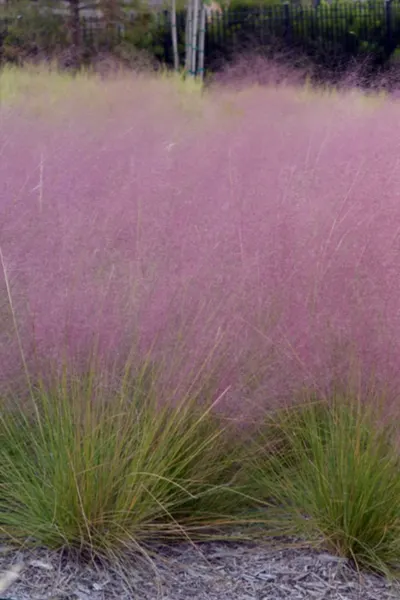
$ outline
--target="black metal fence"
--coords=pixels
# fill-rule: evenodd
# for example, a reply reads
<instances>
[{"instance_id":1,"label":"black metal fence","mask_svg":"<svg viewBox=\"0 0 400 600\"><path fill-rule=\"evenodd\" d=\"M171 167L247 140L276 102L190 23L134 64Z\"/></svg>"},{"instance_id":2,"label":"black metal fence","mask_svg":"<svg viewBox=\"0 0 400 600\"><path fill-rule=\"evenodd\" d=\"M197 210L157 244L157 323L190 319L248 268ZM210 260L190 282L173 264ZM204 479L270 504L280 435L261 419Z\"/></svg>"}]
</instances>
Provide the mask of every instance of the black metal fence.
<instances>
[{"instance_id":1,"label":"black metal fence","mask_svg":"<svg viewBox=\"0 0 400 600\"><path fill-rule=\"evenodd\" d=\"M210 65L221 57L232 55L244 49L255 50L282 48L293 50L292 56L308 56L323 66L334 67L355 57L368 57L378 64L384 64L400 46L400 0L378 1L369 1L325 4L316 7L285 4L228 10L219 15L213 14L207 23L206 42L206 65Z\"/></svg>"},{"instance_id":2,"label":"black metal fence","mask_svg":"<svg viewBox=\"0 0 400 600\"><path fill-rule=\"evenodd\" d=\"M206 23L205 44L205 68L214 69L221 60L225 60L244 50L265 50L282 47L310 57L323 66L334 66L353 57L370 56L378 64L384 64L400 46L400 0L366 0L358 2L354 1L326 3L312 7L286 3L273 5L243 6L239 4L220 13L211 13ZM161 61L169 64L173 63L170 14L163 12L142 14L128 22L121 23L114 27L104 29L98 19L81 20L81 37L84 47L93 52L104 49L109 50L121 44L146 49ZM0 45L24 43L24 22L22 17L18 24L18 34L15 34L15 22L0 22ZM184 57L185 23L185 14L180 12L177 16L178 42L181 61ZM40 36L37 27L34 36Z\"/></svg>"}]
</instances>

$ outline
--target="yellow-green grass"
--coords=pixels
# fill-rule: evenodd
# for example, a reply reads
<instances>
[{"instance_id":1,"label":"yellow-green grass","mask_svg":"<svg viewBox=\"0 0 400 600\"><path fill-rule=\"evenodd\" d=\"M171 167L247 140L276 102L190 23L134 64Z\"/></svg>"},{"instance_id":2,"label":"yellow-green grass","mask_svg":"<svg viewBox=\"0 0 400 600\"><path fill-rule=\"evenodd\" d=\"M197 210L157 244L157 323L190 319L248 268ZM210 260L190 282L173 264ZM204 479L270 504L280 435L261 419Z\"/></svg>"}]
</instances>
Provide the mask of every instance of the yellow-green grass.
<instances>
[{"instance_id":1,"label":"yellow-green grass","mask_svg":"<svg viewBox=\"0 0 400 600\"><path fill-rule=\"evenodd\" d=\"M242 495L233 486L237 465L237 448L232 447L226 425L213 413L220 398L210 396L202 398L190 390L180 398L168 403L159 401L157 370L149 361L138 368L127 366L122 377L112 377L94 368L74 376L67 369L32 386L30 396L22 400L3 397L0 416L0 535L17 544L31 543L56 548L71 548L85 554L115 555L128 549L143 550L150 541L202 537L204 530L230 525L240 509Z\"/></svg>"},{"instance_id":2,"label":"yellow-green grass","mask_svg":"<svg viewBox=\"0 0 400 600\"><path fill-rule=\"evenodd\" d=\"M320 401L312 399L290 408L279 411L266 419L259 441L257 458L253 458L253 486L274 512L276 523L281 525L283 531L317 544L351 560L356 566L398 576L400 564L400 462L396 446L395 425L386 424L377 398L362 401L351 395L336 394L332 399Z\"/></svg>"}]
</instances>

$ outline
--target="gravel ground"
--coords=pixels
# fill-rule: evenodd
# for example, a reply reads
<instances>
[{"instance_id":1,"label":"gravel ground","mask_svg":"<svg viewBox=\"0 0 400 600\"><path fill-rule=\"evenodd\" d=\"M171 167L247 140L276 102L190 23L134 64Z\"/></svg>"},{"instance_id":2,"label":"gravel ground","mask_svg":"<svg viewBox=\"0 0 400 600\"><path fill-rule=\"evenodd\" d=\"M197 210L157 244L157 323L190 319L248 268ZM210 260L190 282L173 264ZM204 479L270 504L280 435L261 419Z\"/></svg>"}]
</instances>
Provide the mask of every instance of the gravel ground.
<instances>
[{"instance_id":1,"label":"gravel ground","mask_svg":"<svg viewBox=\"0 0 400 600\"><path fill-rule=\"evenodd\" d=\"M0 597L12 600L222 600L379 600L400 599L400 584L392 584L380 577L356 573L345 560L326 553L304 548L278 548L276 544L266 545L232 542L210 542L195 546L187 543L157 550L151 567L139 566L132 562L132 567L125 566L124 573L115 569L92 564L84 566L60 554L43 551L14 553L4 548L0 556L0 573L5 573L17 564L23 566L19 579Z\"/></svg>"}]
</instances>

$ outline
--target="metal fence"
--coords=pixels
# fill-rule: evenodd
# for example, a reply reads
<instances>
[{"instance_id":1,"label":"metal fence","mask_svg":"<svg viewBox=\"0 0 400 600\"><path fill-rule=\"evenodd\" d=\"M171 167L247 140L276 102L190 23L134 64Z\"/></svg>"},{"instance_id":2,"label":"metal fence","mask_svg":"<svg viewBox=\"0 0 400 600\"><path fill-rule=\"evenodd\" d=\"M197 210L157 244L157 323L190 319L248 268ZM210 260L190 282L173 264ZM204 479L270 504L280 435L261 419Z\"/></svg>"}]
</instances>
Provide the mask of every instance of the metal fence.
<instances>
[{"instance_id":1,"label":"metal fence","mask_svg":"<svg viewBox=\"0 0 400 600\"><path fill-rule=\"evenodd\" d=\"M400 0L365 0L360 2L335 2L312 7L286 3L253 7L246 6L226 9L220 13L210 13L206 22L205 45L205 68L214 68L219 61L244 50L257 50L283 46L313 57L318 61L329 65L335 61L361 55L373 56L376 62L384 63L400 45ZM140 16L105 30L98 19L82 19L82 44L94 51L102 48L109 49L123 42L144 48L152 53L160 60L169 64L173 63L170 13L164 11ZM183 61L185 38L185 13L177 13L178 43L180 54ZM0 42L5 39L10 23L0 24ZM18 26L23 29L23 22Z\"/></svg>"},{"instance_id":2,"label":"metal fence","mask_svg":"<svg viewBox=\"0 0 400 600\"><path fill-rule=\"evenodd\" d=\"M209 65L218 55L233 54L244 49L285 48L300 52L328 65L358 56L368 56L381 64L386 61L400 45L400 0L375 1L353 2L325 4L313 7L306 7L287 3L278 5L224 11L221 15L213 14L207 23L206 42L206 61Z\"/></svg>"}]
</instances>

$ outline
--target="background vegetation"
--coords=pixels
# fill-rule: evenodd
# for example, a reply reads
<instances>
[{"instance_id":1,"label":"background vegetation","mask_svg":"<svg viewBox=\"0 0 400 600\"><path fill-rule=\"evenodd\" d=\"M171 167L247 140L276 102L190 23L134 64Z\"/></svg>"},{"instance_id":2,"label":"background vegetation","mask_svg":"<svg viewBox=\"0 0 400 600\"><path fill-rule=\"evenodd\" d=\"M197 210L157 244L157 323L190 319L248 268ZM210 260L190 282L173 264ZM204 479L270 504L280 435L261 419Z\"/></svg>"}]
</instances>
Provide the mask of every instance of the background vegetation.
<instances>
[{"instance_id":1,"label":"background vegetation","mask_svg":"<svg viewBox=\"0 0 400 600\"><path fill-rule=\"evenodd\" d=\"M400 42L400 7L397 0L387 3L378 1L366 2L320 2L317 7L310 4L282 4L266 0L260 3L252 0L232 0L229 6L222 3L223 14L215 13L208 18L205 45L206 69L215 71L245 52L288 55L288 61L297 62L303 66L308 60L309 70L317 68L319 72L342 72L356 60L373 73L396 62L396 50ZM2 10L8 21L7 28L3 25L2 46L2 60L17 62L53 56L61 56L63 66L87 64L100 55L112 55L126 64L137 65L138 51L142 58L147 57L147 66L152 59L159 63L174 64L172 37L171 7L160 2L155 8L135 0L128 2L101 0L83 5L72 1L63 3L58 0L42 0L34 3L27 0L18 0ZM177 41L181 67L184 62L186 17L183 3L179 1L176 5L177 15Z\"/></svg>"}]
</instances>

